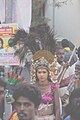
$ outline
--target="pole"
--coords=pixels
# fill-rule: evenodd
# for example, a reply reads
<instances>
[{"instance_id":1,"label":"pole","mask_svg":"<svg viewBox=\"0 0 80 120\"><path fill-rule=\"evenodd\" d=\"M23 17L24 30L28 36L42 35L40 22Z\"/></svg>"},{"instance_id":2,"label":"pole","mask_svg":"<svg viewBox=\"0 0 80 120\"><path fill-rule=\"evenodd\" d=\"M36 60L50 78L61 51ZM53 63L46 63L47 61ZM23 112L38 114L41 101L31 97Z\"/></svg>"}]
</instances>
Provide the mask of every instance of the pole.
<instances>
[{"instance_id":1,"label":"pole","mask_svg":"<svg viewBox=\"0 0 80 120\"><path fill-rule=\"evenodd\" d=\"M55 0L53 0L53 30L55 26Z\"/></svg>"},{"instance_id":2,"label":"pole","mask_svg":"<svg viewBox=\"0 0 80 120\"><path fill-rule=\"evenodd\" d=\"M5 24L6 22L6 0L5 1Z\"/></svg>"}]
</instances>

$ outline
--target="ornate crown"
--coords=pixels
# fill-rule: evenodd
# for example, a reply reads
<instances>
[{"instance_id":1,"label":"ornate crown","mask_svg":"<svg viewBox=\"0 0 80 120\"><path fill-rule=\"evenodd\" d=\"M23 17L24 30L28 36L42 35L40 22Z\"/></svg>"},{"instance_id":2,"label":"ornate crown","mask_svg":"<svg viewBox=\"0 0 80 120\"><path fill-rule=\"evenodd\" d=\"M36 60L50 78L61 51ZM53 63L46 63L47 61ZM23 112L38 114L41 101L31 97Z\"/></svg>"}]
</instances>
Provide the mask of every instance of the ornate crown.
<instances>
[{"instance_id":1,"label":"ornate crown","mask_svg":"<svg viewBox=\"0 0 80 120\"><path fill-rule=\"evenodd\" d=\"M31 62L31 67L30 71L31 75L31 83L34 83L36 80L36 69L41 68L39 67L43 67L49 70L51 80L53 81L51 82L57 82L58 67L57 59L56 54L54 57L52 53L46 50L40 50L34 54Z\"/></svg>"},{"instance_id":2,"label":"ornate crown","mask_svg":"<svg viewBox=\"0 0 80 120\"><path fill-rule=\"evenodd\" d=\"M34 61L33 59L32 61L35 69L37 69L39 67L43 66L47 68L49 68L49 62L43 57L39 58L41 59Z\"/></svg>"}]
</instances>

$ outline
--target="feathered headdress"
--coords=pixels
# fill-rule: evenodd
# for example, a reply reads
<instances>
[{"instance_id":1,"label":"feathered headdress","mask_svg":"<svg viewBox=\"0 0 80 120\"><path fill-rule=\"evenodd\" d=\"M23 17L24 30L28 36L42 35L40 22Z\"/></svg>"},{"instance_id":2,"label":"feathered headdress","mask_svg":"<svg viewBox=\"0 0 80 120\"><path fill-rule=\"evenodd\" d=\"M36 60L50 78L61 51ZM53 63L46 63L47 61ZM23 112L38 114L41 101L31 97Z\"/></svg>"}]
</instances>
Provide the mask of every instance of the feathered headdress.
<instances>
[{"instance_id":1,"label":"feathered headdress","mask_svg":"<svg viewBox=\"0 0 80 120\"><path fill-rule=\"evenodd\" d=\"M54 61L54 57L56 45L56 40L54 31L51 29L50 28L45 22L44 24L40 24L34 27L31 27L30 29L30 33L26 33L25 31L21 29L17 30L17 31L14 37L14 44L18 44L16 43L20 44L20 48L16 51L16 54L19 55L20 60L23 60L26 55L28 52L29 49L32 53L33 55L33 60L35 61L37 60L38 62L36 63L40 62L38 61L41 57L45 57L48 61L48 63L50 58L51 60L51 65ZM37 54L35 53L38 52Z\"/></svg>"},{"instance_id":2,"label":"feathered headdress","mask_svg":"<svg viewBox=\"0 0 80 120\"><path fill-rule=\"evenodd\" d=\"M22 29L18 29L15 35L14 36L13 43L16 44L18 43L22 45L21 46L17 52L16 50L16 54L18 54L20 58L20 60L22 60L28 51L30 49L33 54L37 52L35 51L42 50L47 50L54 54L55 53L56 41L55 34L53 30L51 29L50 28L46 23L38 25L34 27L32 27L30 28L30 32L28 33L26 33L26 31Z\"/></svg>"}]
</instances>

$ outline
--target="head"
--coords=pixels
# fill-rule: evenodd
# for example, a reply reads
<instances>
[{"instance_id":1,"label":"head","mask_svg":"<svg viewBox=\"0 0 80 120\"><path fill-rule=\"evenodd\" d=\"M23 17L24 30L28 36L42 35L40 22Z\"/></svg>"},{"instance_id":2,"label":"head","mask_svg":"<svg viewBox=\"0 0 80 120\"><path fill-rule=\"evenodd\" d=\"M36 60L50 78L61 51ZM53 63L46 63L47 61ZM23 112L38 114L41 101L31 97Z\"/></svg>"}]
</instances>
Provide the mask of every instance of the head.
<instances>
[{"instance_id":1,"label":"head","mask_svg":"<svg viewBox=\"0 0 80 120\"><path fill-rule=\"evenodd\" d=\"M80 88L78 88L74 90L73 91L70 96L69 99L69 103L66 108L66 113L72 117L70 118L74 118L74 120L79 120L80 118Z\"/></svg>"},{"instance_id":2,"label":"head","mask_svg":"<svg viewBox=\"0 0 80 120\"><path fill-rule=\"evenodd\" d=\"M75 65L75 79L80 79L80 61L78 61Z\"/></svg>"},{"instance_id":3,"label":"head","mask_svg":"<svg viewBox=\"0 0 80 120\"><path fill-rule=\"evenodd\" d=\"M3 48L3 40L4 39L0 38L0 48Z\"/></svg>"},{"instance_id":4,"label":"head","mask_svg":"<svg viewBox=\"0 0 80 120\"><path fill-rule=\"evenodd\" d=\"M67 39L63 39L61 43L62 43L62 47L65 48L65 47L69 47L69 41Z\"/></svg>"},{"instance_id":5,"label":"head","mask_svg":"<svg viewBox=\"0 0 80 120\"><path fill-rule=\"evenodd\" d=\"M5 96L6 83L4 80L0 78L0 101L3 101Z\"/></svg>"},{"instance_id":6,"label":"head","mask_svg":"<svg viewBox=\"0 0 80 120\"><path fill-rule=\"evenodd\" d=\"M40 67L36 68L36 82L43 82L50 81L49 72L49 68L44 66L38 66Z\"/></svg>"},{"instance_id":7,"label":"head","mask_svg":"<svg viewBox=\"0 0 80 120\"><path fill-rule=\"evenodd\" d=\"M32 63L32 72L33 78L35 76L36 83L37 82L45 82L49 80L50 82L49 70L50 72L50 67L49 66L50 64L46 57L41 57L39 58ZM35 72L34 73L34 71L35 71Z\"/></svg>"},{"instance_id":8,"label":"head","mask_svg":"<svg viewBox=\"0 0 80 120\"><path fill-rule=\"evenodd\" d=\"M62 64L64 60L64 49L62 47L58 46L56 49L57 60L59 64Z\"/></svg>"},{"instance_id":9,"label":"head","mask_svg":"<svg viewBox=\"0 0 80 120\"><path fill-rule=\"evenodd\" d=\"M16 88L13 94L13 97L15 101L15 108L17 112L19 119L20 120L34 120L35 115L39 105L41 101L41 94L38 88L33 86L34 85L28 84L19 84Z\"/></svg>"}]
</instances>

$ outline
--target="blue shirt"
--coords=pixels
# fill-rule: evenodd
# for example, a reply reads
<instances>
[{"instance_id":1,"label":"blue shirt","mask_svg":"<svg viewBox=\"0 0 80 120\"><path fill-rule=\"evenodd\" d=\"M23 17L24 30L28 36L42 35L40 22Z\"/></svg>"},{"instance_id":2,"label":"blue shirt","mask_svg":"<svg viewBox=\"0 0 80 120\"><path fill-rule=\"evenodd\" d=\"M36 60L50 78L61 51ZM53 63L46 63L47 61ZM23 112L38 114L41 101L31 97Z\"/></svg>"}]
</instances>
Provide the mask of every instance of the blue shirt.
<instances>
[{"instance_id":1,"label":"blue shirt","mask_svg":"<svg viewBox=\"0 0 80 120\"><path fill-rule=\"evenodd\" d=\"M71 120L70 117L71 116L69 116L64 119L65 120Z\"/></svg>"}]
</instances>

